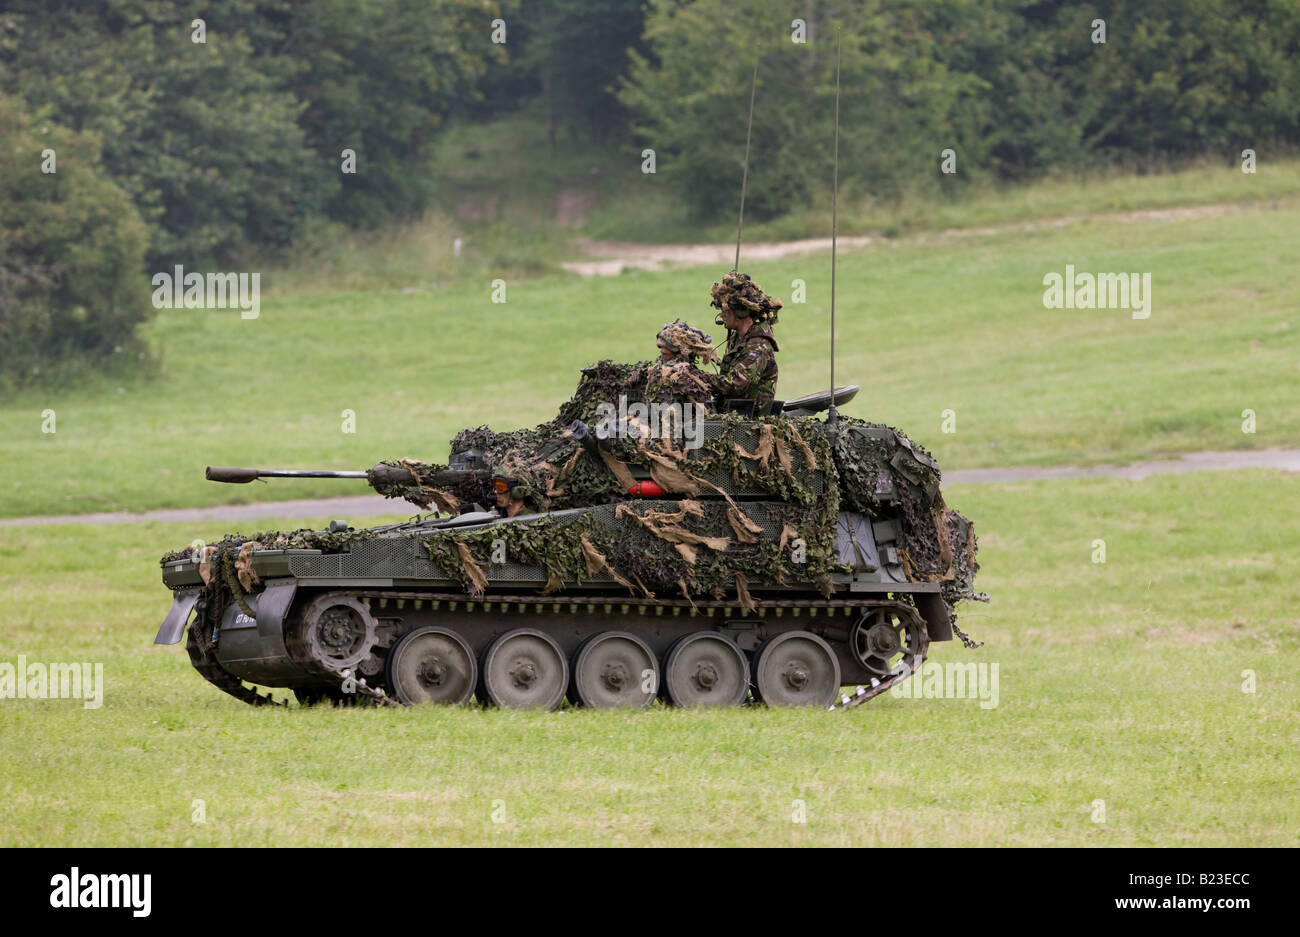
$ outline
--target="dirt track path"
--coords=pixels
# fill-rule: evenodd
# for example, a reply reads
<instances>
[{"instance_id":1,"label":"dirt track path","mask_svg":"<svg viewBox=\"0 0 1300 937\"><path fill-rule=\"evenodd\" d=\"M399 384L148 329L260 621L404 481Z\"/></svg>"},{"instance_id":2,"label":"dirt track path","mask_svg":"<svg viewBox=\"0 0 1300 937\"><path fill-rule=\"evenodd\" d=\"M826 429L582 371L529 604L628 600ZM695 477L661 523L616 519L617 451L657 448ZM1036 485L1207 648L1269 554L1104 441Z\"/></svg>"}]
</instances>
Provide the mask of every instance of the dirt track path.
<instances>
[{"instance_id":1,"label":"dirt track path","mask_svg":"<svg viewBox=\"0 0 1300 937\"><path fill-rule=\"evenodd\" d=\"M101 513L85 515L55 515L0 519L0 527L29 526L78 523L91 524L114 524L144 522L233 522L263 520L268 518L375 517L381 516L408 517L415 513L414 508L404 503L372 495L273 502L191 509L167 509L136 513ZM1157 474L1179 474L1193 471L1273 468L1300 473L1300 449L1263 449L1189 453L1176 459L1152 461L1124 466L1111 465L1004 468L955 470L944 473L943 483L999 483L1041 480L1109 477L1139 480Z\"/></svg>"},{"instance_id":2,"label":"dirt track path","mask_svg":"<svg viewBox=\"0 0 1300 937\"><path fill-rule=\"evenodd\" d=\"M656 270L687 266L729 265L734 261L735 244L640 244L579 238L573 243L588 259L563 263L562 268L583 276L617 275L626 269ZM838 242L839 249L855 249L876 243L937 244L955 240L990 236L1003 233L1056 229L1086 220L1122 224L1144 221L1180 221L1219 216L1252 206L1263 207L1260 203L1236 203L1070 216L973 228L947 229L891 239L875 236L840 236ZM831 238L815 238L782 242L758 242L744 244L742 251L743 260L769 260L830 250ZM1278 207L1275 199L1270 206Z\"/></svg>"}]
</instances>

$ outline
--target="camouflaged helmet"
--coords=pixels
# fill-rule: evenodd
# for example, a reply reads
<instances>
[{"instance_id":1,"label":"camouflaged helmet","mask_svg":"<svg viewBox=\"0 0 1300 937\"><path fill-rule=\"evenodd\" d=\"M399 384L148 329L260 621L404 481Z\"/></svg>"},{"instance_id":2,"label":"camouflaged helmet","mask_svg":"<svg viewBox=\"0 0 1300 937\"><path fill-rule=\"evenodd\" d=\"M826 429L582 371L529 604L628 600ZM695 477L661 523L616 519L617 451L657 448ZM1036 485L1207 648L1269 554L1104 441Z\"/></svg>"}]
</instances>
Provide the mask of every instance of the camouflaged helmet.
<instances>
[{"instance_id":1,"label":"camouflaged helmet","mask_svg":"<svg viewBox=\"0 0 1300 937\"><path fill-rule=\"evenodd\" d=\"M678 319L664 325L657 334L656 341L658 347L670 349L674 356L693 361L697 357L701 357L708 362L716 362L718 357L712 343L712 336Z\"/></svg>"},{"instance_id":2,"label":"camouflaged helmet","mask_svg":"<svg viewBox=\"0 0 1300 937\"><path fill-rule=\"evenodd\" d=\"M747 274L731 272L723 276L721 282L715 282L711 288L712 306L720 310L728 310L739 318L751 318L756 322L777 323L777 312L784 306L780 300L773 299L763 292Z\"/></svg>"}]
</instances>

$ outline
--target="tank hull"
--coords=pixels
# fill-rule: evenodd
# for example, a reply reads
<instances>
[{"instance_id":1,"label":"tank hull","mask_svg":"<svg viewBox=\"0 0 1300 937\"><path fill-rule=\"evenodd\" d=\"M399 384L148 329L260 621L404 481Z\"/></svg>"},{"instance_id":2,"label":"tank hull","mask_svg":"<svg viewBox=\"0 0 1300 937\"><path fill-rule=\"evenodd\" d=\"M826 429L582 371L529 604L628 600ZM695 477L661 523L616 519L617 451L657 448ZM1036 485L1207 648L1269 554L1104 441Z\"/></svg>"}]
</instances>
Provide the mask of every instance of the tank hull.
<instances>
[{"instance_id":1,"label":"tank hull","mask_svg":"<svg viewBox=\"0 0 1300 937\"><path fill-rule=\"evenodd\" d=\"M370 482L385 494L448 511L387 527L355 529L338 520L326 531L269 532L163 557L161 576L176 597L156 641L175 644L187 632L190 661L208 681L250 704L267 700L245 684L292 689L301 699L461 703L472 693L496 705L554 707L564 697L587 706L646 706L657 695L680 705L733 705L749 697L778 705L828 705L846 685L861 685L855 699L869 698L906 679L924 660L930 642L953 638L952 604L973 594L976 541L971 523L943 503L935 460L895 429L846 419L833 427L808 417L750 420L731 415L703 421L694 448L671 439L592 434L580 419L562 433L550 424L510 434L468 429L453 439L451 469L404 461L377 465ZM499 513L479 507L481 475L509 478Z\"/></svg>"}]
</instances>

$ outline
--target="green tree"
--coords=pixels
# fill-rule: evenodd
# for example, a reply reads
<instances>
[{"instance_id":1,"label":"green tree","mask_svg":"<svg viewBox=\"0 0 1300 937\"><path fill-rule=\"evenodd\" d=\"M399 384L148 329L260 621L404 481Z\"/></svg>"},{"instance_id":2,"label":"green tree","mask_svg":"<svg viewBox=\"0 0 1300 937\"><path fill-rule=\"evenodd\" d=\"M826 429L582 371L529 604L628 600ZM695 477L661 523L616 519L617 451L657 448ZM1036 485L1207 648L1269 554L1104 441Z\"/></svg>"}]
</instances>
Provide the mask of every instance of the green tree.
<instances>
[{"instance_id":1,"label":"green tree","mask_svg":"<svg viewBox=\"0 0 1300 937\"><path fill-rule=\"evenodd\" d=\"M33 119L8 98L0 94L0 387L13 387L61 365L127 355L140 349L134 329L151 314L148 286L142 269L147 240L146 228L127 195L105 175L96 135L71 133L44 117Z\"/></svg>"},{"instance_id":2,"label":"green tree","mask_svg":"<svg viewBox=\"0 0 1300 937\"><path fill-rule=\"evenodd\" d=\"M1057 53L1045 63L1077 106L1072 116L1079 126L1085 151L1117 160L1131 155L1146 163L1159 156L1187 156L1217 150L1230 157L1243 146L1300 139L1300 8L1291 0L1115 0L1061 7L1051 21ZM1091 42L1092 20L1106 20L1106 44Z\"/></svg>"},{"instance_id":3,"label":"green tree","mask_svg":"<svg viewBox=\"0 0 1300 937\"><path fill-rule=\"evenodd\" d=\"M328 206L330 216L354 225L375 225L393 214L416 215L428 206L435 182L428 166L431 142L448 114L475 92L475 84L490 62L504 60L504 48L491 42L491 21L498 16L497 4L483 0L373 0L364 4L349 0L323 0L294 6L278 35L269 27L264 34L276 46L263 51L293 61L284 84L305 106L299 120L308 144L342 182ZM343 176L338 172L343 148L356 151L357 173Z\"/></svg>"},{"instance_id":4,"label":"green tree","mask_svg":"<svg viewBox=\"0 0 1300 937\"><path fill-rule=\"evenodd\" d=\"M756 55L761 55L755 110L747 211L771 215L830 198L836 56L832 11L841 33L841 179L845 189L884 195L898 193L910 175L934 166L949 134L939 132L960 102L980 87L977 78L948 69L939 56L940 41L911 9L873 0L854 5L806 2L797 11L807 23L809 42L792 42L791 5L783 0L699 0L686 6L661 0L653 5L646 25L650 55L636 55L619 98L637 115L635 127L646 145L657 149L657 171L673 180L703 216L735 208L741 176L751 75Z\"/></svg>"},{"instance_id":5,"label":"green tree","mask_svg":"<svg viewBox=\"0 0 1300 937\"><path fill-rule=\"evenodd\" d=\"M308 218L323 212L353 224L376 225L390 214L416 214L426 206L432 185L428 145L446 114L472 90L488 61L505 54L489 40L497 5L487 0L320 0L309 5L282 0L231 0L194 4L171 0L12 0L0 14L0 90L21 98L30 110L47 110L69 129L95 131L104 142L104 164L152 226L151 265L223 263L290 243ZM342 173L343 149L356 152L356 174ZM203 19L202 43L191 23Z\"/></svg>"},{"instance_id":6,"label":"green tree","mask_svg":"<svg viewBox=\"0 0 1300 937\"><path fill-rule=\"evenodd\" d=\"M292 93L277 88L273 76L260 71L247 37L222 32L216 19L207 23L205 43L192 42L192 12L182 4L152 0L18 0L4 17L0 57L5 66L2 88L76 131L94 131L104 143L104 168L132 198L153 229L149 263L159 267L181 262L195 265L233 260L246 248L284 245L338 184L337 175L315 160L296 121L302 108Z\"/></svg>"}]
</instances>

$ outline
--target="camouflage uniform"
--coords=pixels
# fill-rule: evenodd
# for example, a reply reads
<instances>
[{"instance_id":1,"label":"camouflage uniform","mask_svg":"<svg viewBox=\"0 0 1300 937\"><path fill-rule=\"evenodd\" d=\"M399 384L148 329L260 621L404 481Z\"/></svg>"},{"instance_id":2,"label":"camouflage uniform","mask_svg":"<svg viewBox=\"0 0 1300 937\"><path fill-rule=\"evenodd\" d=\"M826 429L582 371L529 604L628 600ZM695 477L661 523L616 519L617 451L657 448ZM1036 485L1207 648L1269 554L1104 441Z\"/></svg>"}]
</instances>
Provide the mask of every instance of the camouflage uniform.
<instances>
[{"instance_id":1,"label":"camouflage uniform","mask_svg":"<svg viewBox=\"0 0 1300 937\"><path fill-rule=\"evenodd\" d=\"M726 353L721 362L719 375L709 378L714 394L723 400L736 399L754 399L756 413L764 412L774 399L778 373L776 354L779 349L775 337L766 325L756 323L751 326L742 340L735 331L729 336Z\"/></svg>"},{"instance_id":2,"label":"camouflage uniform","mask_svg":"<svg viewBox=\"0 0 1300 937\"><path fill-rule=\"evenodd\" d=\"M779 348L771 329L783 304L765 294L747 275L733 272L711 287L712 305L720 310L726 310L741 319L751 319L751 324L742 338L737 330L730 331L719 375L710 379L712 390L723 406L727 400L754 400L754 411L757 416L766 413L775 396L778 373L776 354Z\"/></svg>"}]
</instances>

